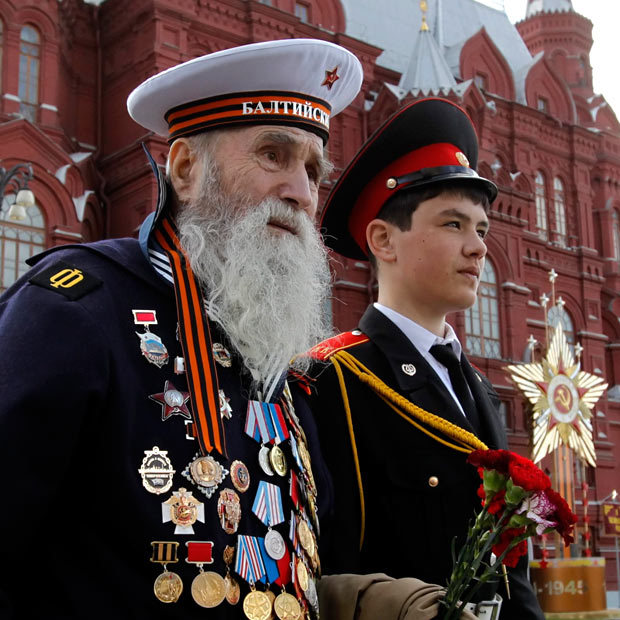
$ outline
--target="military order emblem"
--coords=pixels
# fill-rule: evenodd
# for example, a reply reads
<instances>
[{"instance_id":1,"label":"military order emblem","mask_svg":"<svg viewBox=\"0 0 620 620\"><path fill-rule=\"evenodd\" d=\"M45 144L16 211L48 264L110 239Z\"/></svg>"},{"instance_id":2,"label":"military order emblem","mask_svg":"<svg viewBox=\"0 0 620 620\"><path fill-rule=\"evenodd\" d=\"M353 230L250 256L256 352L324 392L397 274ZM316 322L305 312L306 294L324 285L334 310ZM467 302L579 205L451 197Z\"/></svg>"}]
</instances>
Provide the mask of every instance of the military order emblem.
<instances>
[{"instance_id":1,"label":"military order emblem","mask_svg":"<svg viewBox=\"0 0 620 620\"><path fill-rule=\"evenodd\" d=\"M190 397L189 392L182 392L176 389L172 383L166 379L163 392L149 395L149 399L159 403L162 409L162 422L174 415L181 415L183 418L191 420L191 414L186 404Z\"/></svg>"},{"instance_id":2,"label":"military order emblem","mask_svg":"<svg viewBox=\"0 0 620 620\"><path fill-rule=\"evenodd\" d=\"M220 518L220 523L222 527L227 534L232 534L236 533L241 517L241 506L239 497L236 492L231 489L222 489L220 493L217 506L217 511Z\"/></svg>"},{"instance_id":3,"label":"military order emblem","mask_svg":"<svg viewBox=\"0 0 620 620\"><path fill-rule=\"evenodd\" d=\"M184 488L179 488L179 491L173 493L172 497L162 503L162 519L164 523L171 521L176 525L175 534L194 534L193 525L196 521L204 522L204 504L200 502L189 492Z\"/></svg>"},{"instance_id":4,"label":"military order emblem","mask_svg":"<svg viewBox=\"0 0 620 620\"><path fill-rule=\"evenodd\" d=\"M404 363L406 364L402 364L401 368L403 372L409 376L414 376L417 372L416 368L413 364L409 363Z\"/></svg>"},{"instance_id":5,"label":"military order emblem","mask_svg":"<svg viewBox=\"0 0 620 620\"><path fill-rule=\"evenodd\" d=\"M197 485L199 490L208 498L210 498L229 472L211 456L202 456L198 452L192 461L185 469L182 473L184 477Z\"/></svg>"},{"instance_id":6,"label":"military order emblem","mask_svg":"<svg viewBox=\"0 0 620 620\"><path fill-rule=\"evenodd\" d=\"M170 460L167 456L167 451L161 451L156 445L150 450L145 450L145 456L138 471L141 475L144 488L148 491L155 494L161 494L168 491L172 485L174 471Z\"/></svg>"},{"instance_id":7,"label":"military order emblem","mask_svg":"<svg viewBox=\"0 0 620 620\"><path fill-rule=\"evenodd\" d=\"M239 492L243 493L248 490L250 483L250 475L246 465L242 462L238 460L232 461L230 472L231 480L234 486Z\"/></svg>"},{"instance_id":8,"label":"military order emblem","mask_svg":"<svg viewBox=\"0 0 620 620\"><path fill-rule=\"evenodd\" d=\"M539 363L519 364L506 367L513 380L533 406L533 461L538 462L545 456L555 450L562 443L574 450L582 460L594 467L596 466L596 455L593 441L592 408L607 388L607 384L599 377L581 370L581 365L571 350L562 329L562 324L557 324L546 357Z\"/></svg>"}]
</instances>

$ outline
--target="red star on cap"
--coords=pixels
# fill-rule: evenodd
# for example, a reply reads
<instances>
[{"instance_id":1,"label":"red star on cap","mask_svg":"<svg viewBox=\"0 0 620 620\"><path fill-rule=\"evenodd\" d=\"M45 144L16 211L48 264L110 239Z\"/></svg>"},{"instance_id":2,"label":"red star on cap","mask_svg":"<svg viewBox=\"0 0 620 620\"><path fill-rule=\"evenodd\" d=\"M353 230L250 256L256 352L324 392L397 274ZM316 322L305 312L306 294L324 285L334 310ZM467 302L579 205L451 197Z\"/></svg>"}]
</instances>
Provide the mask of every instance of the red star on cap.
<instances>
[{"instance_id":1,"label":"red star on cap","mask_svg":"<svg viewBox=\"0 0 620 620\"><path fill-rule=\"evenodd\" d=\"M191 414L186 404L190 397L189 392L182 392L176 389L170 381L165 380L164 392L155 394L149 395L149 399L160 403L162 407L162 421L166 420L173 415L180 415L187 419L192 419Z\"/></svg>"},{"instance_id":2,"label":"red star on cap","mask_svg":"<svg viewBox=\"0 0 620 620\"><path fill-rule=\"evenodd\" d=\"M330 71L328 70L325 71L325 79L321 85L326 86L330 91L334 84L341 77L337 74L338 66Z\"/></svg>"}]
</instances>

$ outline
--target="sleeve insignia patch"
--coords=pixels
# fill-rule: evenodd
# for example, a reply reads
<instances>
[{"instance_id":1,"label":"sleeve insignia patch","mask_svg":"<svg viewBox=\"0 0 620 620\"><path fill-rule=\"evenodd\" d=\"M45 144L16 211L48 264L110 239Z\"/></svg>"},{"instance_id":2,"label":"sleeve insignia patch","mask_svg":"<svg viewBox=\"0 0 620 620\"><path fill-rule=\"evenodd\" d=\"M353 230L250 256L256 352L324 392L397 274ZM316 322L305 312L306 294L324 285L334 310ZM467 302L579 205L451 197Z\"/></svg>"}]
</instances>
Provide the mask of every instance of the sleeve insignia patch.
<instances>
[{"instance_id":1,"label":"sleeve insignia patch","mask_svg":"<svg viewBox=\"0 0 620 620\"><path fill-rule=\"evenodd\" d=\"M73 301L77 300L98 287L102 284L102 280L86 273L80 269L63 261L59 261L29 279L29 282L36 285L59 293Z\"/></svg>"}]
</instances>

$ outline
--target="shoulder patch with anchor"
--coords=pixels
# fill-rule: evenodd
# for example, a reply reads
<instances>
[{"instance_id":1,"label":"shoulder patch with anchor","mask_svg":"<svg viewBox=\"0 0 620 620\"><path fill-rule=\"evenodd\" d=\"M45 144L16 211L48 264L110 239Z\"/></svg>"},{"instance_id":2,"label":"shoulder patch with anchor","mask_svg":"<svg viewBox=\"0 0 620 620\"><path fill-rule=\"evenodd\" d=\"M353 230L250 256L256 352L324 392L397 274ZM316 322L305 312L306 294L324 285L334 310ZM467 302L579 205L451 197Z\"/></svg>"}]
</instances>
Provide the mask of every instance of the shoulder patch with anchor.
<instances>
[{"instance_id":1,"label":"shoulder patch with anchor","mask_svg":"<svg viewBox=\"0 0 620 620\"><path fill-rule=\"evenodd\" d=\"M327 361L332 355L338 351L350 348L369 341L369 337L358 330L345 332L324 341L320 343L308 351L306 355L314 359L321 361Z\"/></svg>"},{"instance_id":2,"label":"shoulder patch with anchor","mask_svg":"<svg viewBox=\"0 0 620 620\"><path fill-rule=\"evenodd\" d=\"M102 284L102 280L86 273L81 269L63 261L58 261L51 266L29 279L29 282L36 285L59 293L73 301L79 299Z\"/></svg>"}]
</instances>

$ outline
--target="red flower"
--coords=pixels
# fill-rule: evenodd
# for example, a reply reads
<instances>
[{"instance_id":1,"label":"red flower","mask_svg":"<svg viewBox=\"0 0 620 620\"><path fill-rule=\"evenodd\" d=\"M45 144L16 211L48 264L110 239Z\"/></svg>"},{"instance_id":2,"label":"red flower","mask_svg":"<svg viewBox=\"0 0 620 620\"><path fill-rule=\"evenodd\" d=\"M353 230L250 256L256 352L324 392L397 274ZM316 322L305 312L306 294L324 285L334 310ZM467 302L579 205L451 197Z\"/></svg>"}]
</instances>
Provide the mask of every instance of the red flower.
<instances>
[{"instance_id":1,"label":"red flower","mask_svg":"<svg viewBox=\"0 0 620 620\"><path fill-rule=\"evenodd\" d=\"M500 473L504 474L508 474L508 466L514 453L506 450L476 450L468 455L467 462L477 467L481 467L485 469L494 469Z\"/></svg>"},{"instance_id":2,"label":"red flower","mask_svg":"<svg viewBox=\"0 0 620 620\"><path fill-rule=\"evenodd\" d=\"M496 514L505 508L505 501L504 499L506 491L505 490L501 490L494 495L491 499L487 507L487 511L491 514L495 515Z\"/></svg>"},{"instance_id":3,"label":"red flower","mask_svg":"<svg viewBox=\"0 0 620 620\"><path fill-rule=\"evenodd\" d=\"M551 484L550 478L530 460L514 453L514 457L508 466L508 473L514 484L530 492L542 491L550 488Z\"/></svg>"},{"instance_id":4,"label":"red flower","mask_svg":"<svg viewBox=\"0 0 620 620\"><path fill-rule=\"evenodd\" d=\"M526 528L522 527L523 528L507 528L501 532L499 541L492 548L494 554L499 557L513 541L518 536L524 533ZM502 562L505 565L509 567L514 567L517 565L519 558L527 553L527 540L522 540L507 553Z\"/></svg>"},{"instance_id":5,"label":"red flower","mask_svg":"<svg viewBox=\"0 0 620 620\"><path fill-rule=\"evenodd\" d=\"M571 510L567 503L561 495L550 488L544 491L548 499L554 506L553 512L549 514L547 518L551 521L557 521L555 528L563 538L566 546L573 541L572 532L573 526L577 521L577 516Z\"/></svg>"}]
</instances>

